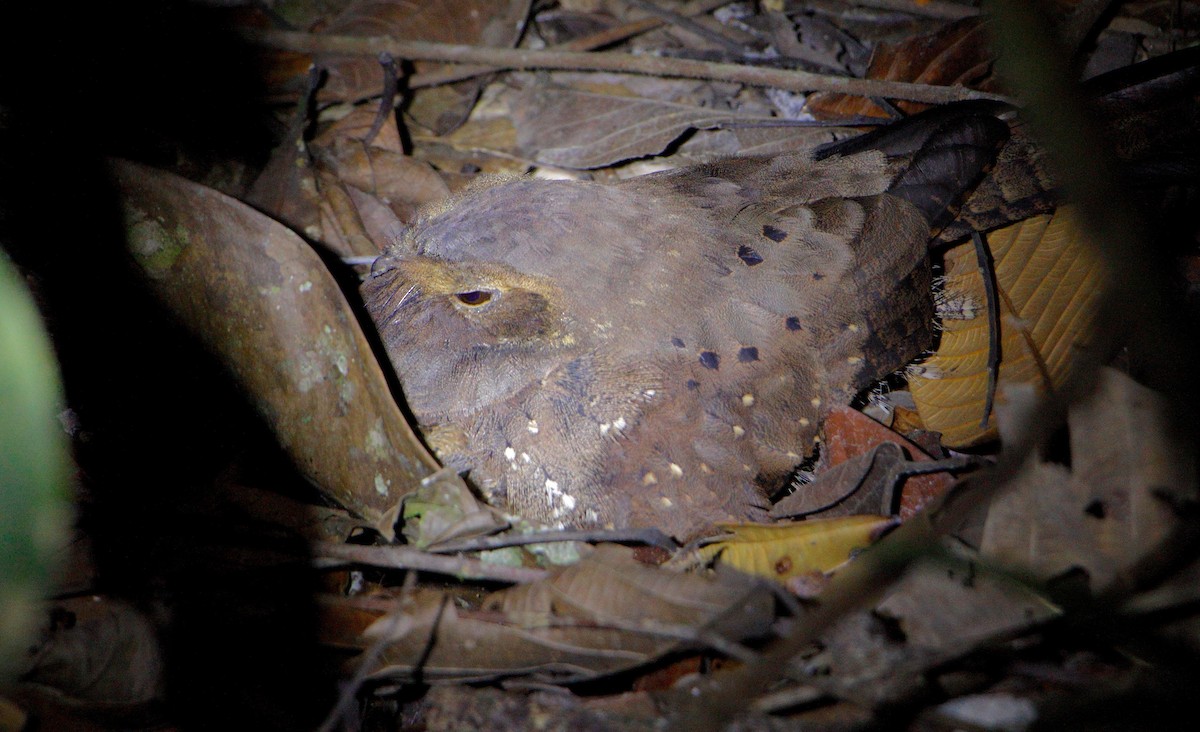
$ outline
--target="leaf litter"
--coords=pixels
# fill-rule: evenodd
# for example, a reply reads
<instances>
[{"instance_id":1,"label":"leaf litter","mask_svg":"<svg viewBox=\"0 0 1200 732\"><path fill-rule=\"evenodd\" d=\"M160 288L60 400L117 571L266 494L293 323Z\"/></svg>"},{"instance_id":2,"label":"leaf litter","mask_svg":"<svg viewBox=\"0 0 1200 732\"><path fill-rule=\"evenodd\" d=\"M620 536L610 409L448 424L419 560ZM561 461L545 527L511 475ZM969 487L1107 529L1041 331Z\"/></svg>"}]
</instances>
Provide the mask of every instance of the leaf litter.
<instances>
[{"instance_id":1,"label":"leaf litter","mask_svg":"<svg viewBox=\"0 0 1200 732\"><path fill-rule=\"evenodd\" d=\"M1104 267L1069 206L1019 199L1021 179L973 205L979 221L1003 209L1006 227L986 226L1002 309L999 359L988 353L982 277L968 246L946 251L940 344L892 400L904 404L889 428L849 408L827 422L813 483L799 484L774 515L812 514L806 521L737 529L697 550L620 546L601 533L554 542L475 551L469 564L414 564L374 546L401 539L418 552L459 541L541 531L482 503L459 477L439 469L405 419L401 395L381 368L340 261L374 257L418 212L484 172L613 178L720 157L807 148L851 133L859 118L915 111L915 102L823 93L809 98L797 121L792 99L739 83L611 73L481 70L452 84L417 86L378 128L381 62L367 54L312 55L325 77L310 100L296 56L264 53L282 134L243 203L173 174L128 162L114 161L132 260L170 312L219 356L304 477L334 506L320 506L234 485L247 513L320 542L356 540L354 559L320 558L319 638L343 657L338 667L369 713L354 723L341 703L325 724L396 730L412 717L435 730L490 712L494 724L519 725L532 708L560 719L636 728L664 710L683 727L718 728L680 697L701 697L736 669L759 674L754 693L737 700L746 726L766 729L775 721L869 727L897 706L912 708L912 726L1017 729L1064 715L1062 694L1089 684L1111 695L1155 696L1155 681L1181 670L1181 658L1150 653L1141 669L1127 655L1169 636L1190 659L1198 650L1195 617L1155 624L1144 619L1194 606L1195 550L1184 540L1197 485L1194 448L1178 427L1181 396L1155 392L1113 367L1095 371L1091 394L1063 409L1065 437L1024 461L995 496L967 510L904 564L908 572L825 623L822 590L858 581L845 565L885 566L897 541L865 549L900 518L912 526L950 514L992 462L1029 427L1025 414L1088 371ZM881 3L765 7L685 3L675 9L710 31L698 34L676 19L640 14L633 3L581 0L550 6L465 0L429 5L358 1L303 16L311 32L530 49L610 34L618 49L740 64L778 60L819 72L865 66L868 78L999 90L978 20L937 20L918 6L884 10ZM1099 47L1139 37L1137 57L1162 52L1161 39L1177 32L1136 3L1099 31ZM156 658L126 660L104 683L130 682L138 701L158 693ZM456 66L417 59L413 81L453 75ZM988 369L998 370L998 413L985 414ZM1098 632L1098 622L1140 621L1118 640ZM771 666L773 649L810 636L783 665ZM1135 374L1154 354L1128 352L1120 363ZM300 506L315 522L284 520ZM67 682L54 681L64 695L84 696ZM1154 558L1175 572L1152 574Z\"/></svg>"}]
</instances>

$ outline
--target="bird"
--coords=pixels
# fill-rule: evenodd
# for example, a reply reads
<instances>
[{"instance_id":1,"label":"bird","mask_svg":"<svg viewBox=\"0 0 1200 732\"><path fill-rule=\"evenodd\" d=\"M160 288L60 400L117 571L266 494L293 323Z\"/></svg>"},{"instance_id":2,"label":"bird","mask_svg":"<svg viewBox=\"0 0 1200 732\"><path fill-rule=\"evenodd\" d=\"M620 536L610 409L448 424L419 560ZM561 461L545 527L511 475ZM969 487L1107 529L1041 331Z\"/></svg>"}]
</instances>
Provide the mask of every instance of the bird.
<instances>
[{"instance_id":1,"label":"bird","mask_svg":"<svg viewBox=\"0 0 1200 732\"><path fill-rule=\"evenodd\" d=\"M931 348L935 331L928 244L984 175L1009 134L1008 107L996 101L946 104L861 135L808 151L729 158L610 183L496 176L481 179L424 212L377 258L360 290L420 433L443 464L465 474L489 503L548 527L614 529L655 527L683 540L702 534L720 521L765 521L772 493L815 448L823 416Z\"/></svg>"}]
</instances>

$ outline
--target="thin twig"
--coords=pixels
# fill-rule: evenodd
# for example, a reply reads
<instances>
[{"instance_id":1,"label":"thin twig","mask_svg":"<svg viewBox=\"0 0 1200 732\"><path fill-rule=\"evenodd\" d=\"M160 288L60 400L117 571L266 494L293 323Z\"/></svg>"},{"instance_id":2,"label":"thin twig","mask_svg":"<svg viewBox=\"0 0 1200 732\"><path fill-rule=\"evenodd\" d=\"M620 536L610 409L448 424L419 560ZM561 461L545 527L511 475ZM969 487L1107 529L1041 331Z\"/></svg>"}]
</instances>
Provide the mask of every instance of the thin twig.
<instances>
[{"instance_id":1,"label":"thin twig","mask_svg":"<svg viewBox=\"0 0 1200 732\"><path fill-rule=\"evenodd\" d=\"M480 537L436 545L429 548L429 552L447 553L479 551L534 544L577 541L591 543L601 542L634 543L657 547L670 551L678 550L678 544L658 529L646 528L644 529L612 530L564 530L540 532L532 534Z\"/></svg>"},{"instance_id":2,"label":"thin twig","mask_svg":"<svg viewBox=\"0 0 1200 732\"><path fill-rule=\"evenodd\" d=\"M1107 14L1114 0L1080 0L1071 11L1062 21L1059 30L1059 38L1062 45L1072 53L1076 55L1080 53L1082 45L1093 32L1101 18Z\"/></svg>"},{"instance_id":3,"label":"thin twig","mask_svg":"<svg viewBox=\"0 0 1200 732\"><path fill-rule=\"evenodd\" d=\"M982 234L975 230L972 235L978 267L982 281L988 315L988 353L987 357L988 379L985 405L979 426L982 430L987 428L993 410L998 378L999 368L1002 357L1001 326L1001 318L996 275L990 252Z\"/></svg>"},{"instance_id":4,"label":"thin twig","mask_svg":"<svg viewBox=\"0 0 1200 732\"><path fill-rule=\"evenodd\" d=\"M378 59L384 75L383 90L375 119L369 131L362 141L364 148L369 148L372 143L394 111L394 101L398 86L397 64L391 55L385 52L380 54Z\"/></svg>"},{"instance_id":5,"label":"thin twig","mask_svg":"<svg viewBox=\"0 0 1200 732\"><path fill-rule=\"evenodd\" d=\"M376 56L385 50L397 58L456 63L485 64L499 68L620 72L670 77L718 80L799 92L828 91L867 96L877 96L938 104L967 99L989 99L1012 102L1003 96L957 87L832 76L796 70L786 70L609 52L589 53L490 48L392 39L388 37L352 37L269 30L246 30L242 33L250 42L267 47L304 53Z\"/></svg>"},{"instance_id":6,"label":"thin twig","mask_svg":"<svg viewBox=\"0 0 1200 732\"><path fill-rule=\"evenodd\" d=\"M384 568L398 568L432 572L456 577L460 579L484 580L511 583L525 583L545 579L549 574L545 570L489 564L470 558L435 555L404 546L360 546L327 542L318 542L313 545L313 554L320 559L324 557Z\"/></svg>"},{"instance_id":7,"label":"thin twig","mask_svg":"<svg viewBox=\"0 0 1200 732\"><path fill-rule=\"evenodd\" d=\"M337 727L338 723L348 716L357 699L358 693L395 635L405 617L402 612L393 612L388 623L388 629L375 640L362 656L351 679L343 684L337 702L316 732L333 732ZM414 575L410 572L406 582Z\"/></svg>"},{"instance_id":8,"label":"thin twig","mask_svg":"<svg viewBox=\"0 0 1200 732\"><path fill-rule=\"evenodd\" d=\"M658 28L665 24L661 18L651 17L627 23L552 46L548 50L556 51L572 51L583 52L605 47ZM475 66L459 65L459 66L414 74L408 81L408 89L415 89L442 85L492 73L498 70L492 66ZM681 15L691 17L707 13L732 1L733 0L694 0L679 11Z\"/></svg>"}]
</instances>

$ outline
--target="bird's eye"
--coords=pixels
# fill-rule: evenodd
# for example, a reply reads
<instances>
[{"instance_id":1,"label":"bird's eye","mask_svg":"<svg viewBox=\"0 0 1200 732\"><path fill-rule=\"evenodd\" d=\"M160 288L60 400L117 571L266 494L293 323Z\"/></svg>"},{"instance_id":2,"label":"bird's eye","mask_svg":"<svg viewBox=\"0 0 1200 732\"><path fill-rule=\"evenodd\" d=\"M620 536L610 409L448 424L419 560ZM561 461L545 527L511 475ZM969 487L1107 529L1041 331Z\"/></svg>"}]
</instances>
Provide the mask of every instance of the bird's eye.
<instances>
[{"instance_id":1,"label":"bird's eye","mask_svg":"<svg viewBox=\"0 0 1200 732\"><path fill-rule=\"evenodd\" d=\"M458 293L454 296L462 303L469 306L479 306L485 304L490 301L492 297L492 293L488 291L478 290L464 292Z\"/></svg>"}]
</instances>

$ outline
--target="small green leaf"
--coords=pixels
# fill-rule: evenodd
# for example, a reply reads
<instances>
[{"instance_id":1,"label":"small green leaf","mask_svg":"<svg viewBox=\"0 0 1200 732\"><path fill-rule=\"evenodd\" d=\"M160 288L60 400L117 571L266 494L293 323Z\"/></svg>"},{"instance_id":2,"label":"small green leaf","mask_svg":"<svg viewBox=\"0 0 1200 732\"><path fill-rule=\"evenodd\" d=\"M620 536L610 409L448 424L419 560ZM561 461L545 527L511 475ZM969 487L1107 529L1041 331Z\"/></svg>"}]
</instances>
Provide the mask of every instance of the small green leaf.
<instances>
[{"instance_id":1,"label":"small green leaf","mask_svg":"<svg viewBox=\"0 0 1200 732\"><path fill-rule=\"evenodd\" d=\"M69 465L65 435L56 418L63 408L57 363L33 302L7 259L0 254L0 684L10 681L37 621L40 601L47 595L58 548L66 542L70 528Z\"/></svg>"}]
</instances>

